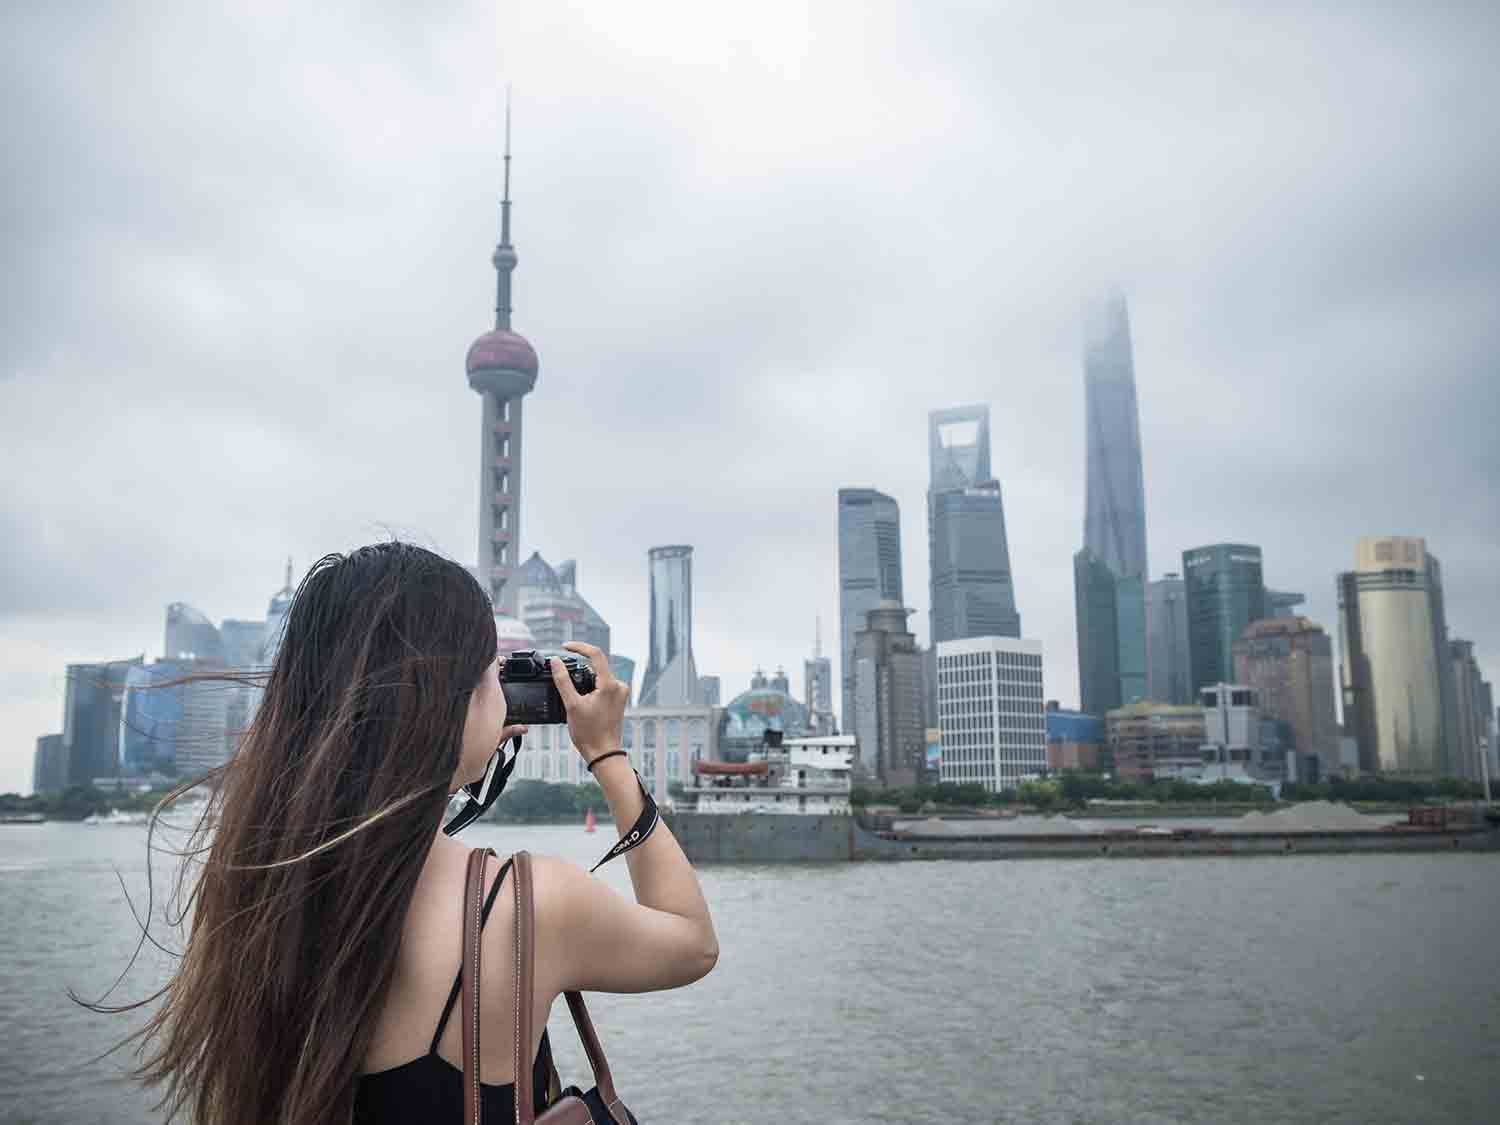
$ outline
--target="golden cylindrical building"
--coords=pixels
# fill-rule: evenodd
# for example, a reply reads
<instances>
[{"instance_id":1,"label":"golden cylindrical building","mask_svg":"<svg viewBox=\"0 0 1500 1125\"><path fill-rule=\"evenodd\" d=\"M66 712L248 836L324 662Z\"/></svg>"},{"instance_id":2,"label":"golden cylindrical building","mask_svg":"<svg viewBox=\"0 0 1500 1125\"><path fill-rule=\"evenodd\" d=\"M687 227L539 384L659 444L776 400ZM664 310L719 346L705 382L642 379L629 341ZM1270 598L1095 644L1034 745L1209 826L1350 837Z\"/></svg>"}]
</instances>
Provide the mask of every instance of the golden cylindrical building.
<instances>
[{"instance_id":1,"label":"golden cylindrical building","mask_svg":"<svg viewBox=\"0 0 1500 1125\"><path fill-rule=\"evenodd\" d=\"M1423 539L1415 537L1384 537L1359 540L1356 569L1339 576L1341 678L1346 726L1352 726L1358 740L1361 771L1372 773L1426 777L1444 773L1444 676L1438 650L1446 647L1440 575L1436 560L1429 556Z\"/></svg>"}]
</instances>

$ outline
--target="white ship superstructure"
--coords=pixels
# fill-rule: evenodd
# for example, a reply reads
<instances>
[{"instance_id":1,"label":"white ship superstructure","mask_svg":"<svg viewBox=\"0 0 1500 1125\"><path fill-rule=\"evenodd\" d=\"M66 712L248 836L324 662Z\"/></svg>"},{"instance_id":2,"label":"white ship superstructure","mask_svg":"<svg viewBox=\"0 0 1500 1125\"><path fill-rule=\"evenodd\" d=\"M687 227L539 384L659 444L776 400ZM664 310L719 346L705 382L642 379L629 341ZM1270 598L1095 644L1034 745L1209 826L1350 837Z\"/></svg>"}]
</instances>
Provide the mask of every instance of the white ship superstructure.
<instances>
[{"instance_id":1,"label":"white ship superstructure","mask_svg":"<svg viewBox=\"0 0 1500 1125\"><path fill-rule=\"evenodd\" d=\"M695 811L702 813L729 814L750 813L773 814L850 814L851 767L856 754L856 738L852 735L829 735L786 740L780 747L768 746L744 762L695 762L693 783L686 794L696 798Z\"/></svg>"}]
</instances>

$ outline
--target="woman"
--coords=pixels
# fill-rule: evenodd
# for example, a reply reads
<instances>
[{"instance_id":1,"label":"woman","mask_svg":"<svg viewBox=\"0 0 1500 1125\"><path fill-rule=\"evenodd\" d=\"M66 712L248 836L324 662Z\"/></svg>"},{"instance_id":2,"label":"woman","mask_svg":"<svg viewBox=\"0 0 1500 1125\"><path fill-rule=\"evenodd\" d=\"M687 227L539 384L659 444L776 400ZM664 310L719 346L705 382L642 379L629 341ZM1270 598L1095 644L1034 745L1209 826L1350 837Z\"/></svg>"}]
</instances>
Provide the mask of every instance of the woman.
<instances>
[{"instance_id":1,"label":"woman","mask_svg":"<svg viewBox=\"0 0 1500 1125\"><path fill-rule=\"evenodd\" d=\"M462 1113L460 1026L444 1012L459 972L467 846L439 831L449 797L481 776L500 745L526 728L507 725L492 607L477 581L460 566L417 546L388 542L318 561L293 600L262 701L240 749L223 772L200 832L211 833L184 957L144 1035L143 1080L163 1086L169 1111L187 1109L197 1125L310 1125L331 1122L458 1121ZM664 823L626 857L637 902L630 903L568 861L535 859L535 1042L527 1043L540 1110L551 1062L545 1027L552 1000L564 990L638 992L687 985L712 970L718 943L696 875ZM628 758L616 755L628 689L610 674L605 655L592 645L570 644L596 670L597 690L580 697L556 660L551 671L566 704L571 741L596 777L618 826L632 825L644 800ZM487 1121L513 1119L514 973L482 973L482 1102ZM509 893L496 895L481 936L483 962L501 966L514 957L514 904ZM509 866L493 858L486 867L492 889Z\"/></svg>"}]
</instances>

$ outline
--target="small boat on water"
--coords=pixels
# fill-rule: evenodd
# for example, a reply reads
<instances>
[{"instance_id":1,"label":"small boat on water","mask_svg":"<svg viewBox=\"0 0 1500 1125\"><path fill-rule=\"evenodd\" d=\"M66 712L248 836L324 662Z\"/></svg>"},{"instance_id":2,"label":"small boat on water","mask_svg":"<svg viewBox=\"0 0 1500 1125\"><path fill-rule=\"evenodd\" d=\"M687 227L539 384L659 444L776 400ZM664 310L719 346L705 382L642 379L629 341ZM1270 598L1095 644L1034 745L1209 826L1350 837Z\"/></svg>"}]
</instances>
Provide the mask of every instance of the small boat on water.
<instances>
[{"instance_id":1,"label":"small boat on water","mask_svg":"<svg viewBox=\"0 0 1500 1125\"><path fill-rule=\"evenodd\" d=\"M81 823L94 826L103 825L141 825L146 823L148 819L147 814L139 812L126 812L116 809L112 809L106 814L93 813L83 819Z\"/></svg>"},{"instance_id":2,"label":"small boat on water","mask_svg":"<svg viewBox=\"0 0 1500 1125\"><path fill-rule=\"evenodd\" d=\"M8 813L0 814L0 824L37 824L46 823L47 817L41 812L26 812L24 813Z\"/></svg>"}]
</instances>

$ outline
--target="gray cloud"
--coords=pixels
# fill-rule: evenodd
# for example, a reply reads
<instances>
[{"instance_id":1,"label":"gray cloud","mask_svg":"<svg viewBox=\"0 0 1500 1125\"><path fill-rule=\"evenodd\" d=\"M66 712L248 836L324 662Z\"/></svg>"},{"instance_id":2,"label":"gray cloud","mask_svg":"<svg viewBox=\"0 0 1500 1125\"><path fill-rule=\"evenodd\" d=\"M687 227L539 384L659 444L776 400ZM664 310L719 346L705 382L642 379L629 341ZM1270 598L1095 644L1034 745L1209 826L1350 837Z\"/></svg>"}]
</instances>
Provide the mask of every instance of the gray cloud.
<instances>
[{"instance_id":1,"label":"gray cloud","mask_svg":"<svg viewBox=\"0 0 1500 1125\"><path fill-rule=\"evenodd\" d=\"M501 85L516 82L517 324L539 348L543 375L527 406L524 548L580 558L584 589L615 627L618 649L645 658L645 549L661 541L696 544L699 665L736 690L756 662L794 666L810 648L815 614L835 634L834 491L844 484L878 485L901 501L907 600L926 633L925 411L958 402L989 401L1025 631L1044 640L1049 694L1076 701L1070 555L1081 540L1083 441L1078 301L1097 283L1119 279L1130 295L1142 416L1152 570L1176 569L1184 547L1225 538L1262 543L1270 582L1308 592L1312 617L1333 625L1333 579L1362 533L1420 532L1445 561L1451 622L1496 669L1497 444L1500 149L1489 122L1495 18L1470 5L1362 7L1357 14L1180 5L1149 14L1108 5L767 5L734 17L663 4L555 5L461 7L441 13L295 6L226 15L200 5L17 11L4 41L7 272L0 281L0 463L10 484L0 508L0 791L26 785L33 738L58 725L63 661L158 650L163 604L185 598L216 617L259 614L289 553L301 562L396 530L473 561L478 405L460 371L466 344L491 322Z\"/></svg>"}]
</instances>

